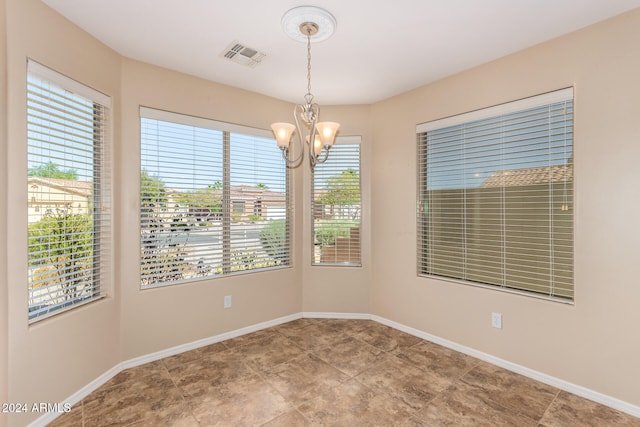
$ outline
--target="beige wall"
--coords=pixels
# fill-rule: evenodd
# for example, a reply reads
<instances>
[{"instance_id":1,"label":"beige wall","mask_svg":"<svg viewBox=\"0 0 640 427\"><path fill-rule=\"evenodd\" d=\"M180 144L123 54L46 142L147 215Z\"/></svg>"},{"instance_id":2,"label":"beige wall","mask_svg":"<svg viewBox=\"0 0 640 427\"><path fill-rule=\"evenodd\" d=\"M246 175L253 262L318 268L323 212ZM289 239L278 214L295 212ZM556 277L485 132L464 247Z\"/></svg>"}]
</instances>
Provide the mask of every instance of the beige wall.
<instances>
[{"instance_id":1,"label":"beige wall","mask_svg":"<svg viewBox=\"0 0 640 427\"><path fill-rule=\"evenodd\" d=\"M8 111L7 130L9 143L7 149L7 180L3 182L1 194L6 194L7 217L3 224L9 224L6 237L10 248L5 256L8 285L8 402L61 402L121 361L120 347L118 305L113 282L107 285L108 298L30 326L27 320L27 236L26 159L26 69L27 56L111 96L117 109L120 80L120 57L36 0L6 0L7 28L7 45ZM10 415L10 425L20 425L35 418L38 414ZM118 134L117 115L113 127L116 139Z\"/></svg>"},{"instance_id":2,"label":"beige wall","mask_svg":"<svg viewBox=\"0 0 640 427\"><path fill-rule=\"evenodd\" d=\"M342 135L362 135L363 243L363 268L311 267L309 176L306 167L294 172L294 268L243 275L142 291L139 287L138 187L139 173L139 105L267 129L270 123L291 116L291 104L122 58L36 0L0 0L0 22L4 22L6 1L7 27L0 37L0 70L7 71L7 95L0 78L0 122L8 134L0 133L0 239L10 246L0 248L0 314L0 342L0 380L0 399L7 401L60 402L121 361L298 312L372 313L640 406L640 376L638 326L640 322L637 249L640 238L638 227L632 228L640 203L635 183L640 182L638 109L640 64L640 10L371 106L323 107L323 118L342 122ZM416 167L415 124L575 84L576 276L576 304L571 306L416 277ZM27 322L26 261L27 200L24 193L26 181L25 84L27 56L114 97L114 279L107 299L29 326ZM491 311L504 313L504 330L490 328ZM11 425L22 425L38 415L14 417ZM222 309L223 295L233 295L233 309ZM1 54L5 33L7 37L7 55Z\"/></svg>"},{"instance_id":3,"label":"beige wall","mask_svg":"<svg viewBox=\"0 0 640 427\"><path fill-rule=\"evenodd\" d=\"M640 156L640 83L640 9L630 13L379 103L373 106L373 173L372 177L373 251L372 313L636 405L640 405L640 334L640 305L638 248L640 241L640 228L634 226L640 209L640 168L637 163ZM575 84L575 306L416 277L416 124L561 88ZM504 313L504 330L491 329L491 311Z\"/></svg>"},{"instance_id":4,"label":"beige wall","mask_svg":"<svg viewBox=\"0 0 640 427\"><path fill-rule=\"evenodd\" d=\"M7 261L7 240L6 236L7 228L6 216L7 208L6 192L7 168L7 142L6 121L7 117L6 92L7 87L6 74L6 7L5 0L0 0L0 243L0 370L0 402L8 402L8 300ZM8 422L7 414L0 413L0 427L6 426Z\"/></svg>"}]
</instances>

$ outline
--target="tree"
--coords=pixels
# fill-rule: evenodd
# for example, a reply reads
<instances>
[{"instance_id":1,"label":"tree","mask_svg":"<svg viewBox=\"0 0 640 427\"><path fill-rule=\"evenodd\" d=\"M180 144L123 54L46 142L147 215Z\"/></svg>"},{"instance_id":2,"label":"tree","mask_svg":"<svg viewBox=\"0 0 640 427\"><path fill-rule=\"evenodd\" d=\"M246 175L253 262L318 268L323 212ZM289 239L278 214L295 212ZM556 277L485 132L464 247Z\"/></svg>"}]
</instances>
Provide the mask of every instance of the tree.
<instances>
[{"instance_id":1,"label":"tree","mask_svg":"<svg viewBox=\"0 0 640 427\"><path fill-rule=\"evenodd\" d=\"M176 199L179 203L188 207L191 215L195 216L197 220L207 220L209 217L220 218L223 210L222 201L222 183L217 180L214 184L210 184L205 188L189 191L176 195Z\"/></svg>"},{"instance_id":2,"label":"tree","mask_svg":"<svg viewBox=\"0 0 640 427\"><path fill-rule=\"evenodd\" d=\"M150 285L165 280L179 280L191 273L192 267L186 258L185 243L175 243L171 237L178 232L187 232L191 231L184 222L179 221L177 217L169 218L165 209L168 201L168 197L165 185L159 177L151 175L145 169L141 173L140 191L143 228L141 232L141 279L142 285Z\"/></svg>"},{"instance_id":3,"label":"tree","mask_svg":"<svg viewBox=\"0 0 640 427\"><path fill-rule=\"evenodd\" d=\"M56 164L51 161L47 162L49 163L41 164L28 170L28 176L51 178L61 179L76 180L78 179L78 174L76 169L71 169L61 170L59 165Z\"/></svg>"},{"instance_id":4,"label":"tree","mask_svg":"<svg viewBox=\"0 0 640 427\"><path fill-rule=\"evenodd\" d=\"M219 181L215 181L214 184L210 184L206 187L212 190L221 190L223 187L222 182L218 180Z\"/></svg>"},{"instance_id":5,"label":"tree","mask_svg":"<svg viewBox=\"0 0 640 427\"><path fill-rule=\"evenodd\" d=\"M268 190L268 186L266 184L262 183L258 183L257 185L256 183L256 188L258 188L264 190Z\"/></svg>"},{"instance_id":6,"label":"tree","mask_svg":"<svg viewBox=\"0 0 640 427\"><path fill-rule=\"evenodd\" d=\"M321 247L335 245L335 242L338 237L349 237L351 228L355 228L359 227L359 220L343 219L325 219L323 220L319 220L314 223L314 230L315 242Z\"/></svg>"},{"instance_id":7,"label":"tree","mask_svg":"<svg viewBox=\"0 0 640 427\"><path fill-rule=\"evenodd\" d=\"M286 219L270 220L260 231L259 236L262 245L265 251L278 264L285 262L287 258L287 246Z\"/></svg>"},{"instance_id":8,"label":"tree","mask_svg":"<svg viewBox=\"0 0 640 427\"><path fill-rule=\"evenodd\" d=\"M140 189L141 193L141 208L143 212L149 212L153 211L153 208L157 206L164 206L167 202L167 196L165 186L161 179L159 177L150 175L146 170L142 170L141 175Z\"/></svg>"},{"instance_id":9,"label":"tree","mask_svg":"<svg viewBox=\"0 0 640 427\"><path fill-rule=\"evenodd\" d=\"M332 214L336 206L360 205L360 188L359 175L357 171L352 169L347 169L337 175L334 175L328 178L326 184L326 192L320 196L319 200L320 204L331 207Z\"/></svg>"},{"instance_id":10,"label":"tree","mask_svg":"<svg viewBox=\"0 0 640 427\"><path fill-rule=\"evenodd\" d=\"M29 249L29 263L35 270L33 281L38 283L30 287L34 288L43 287L55 284L67 283L66 287L62 289L65 299L70 300L74 299L82 294L84 285L90 284L91 279L93 248L93 222L90 215L73 214L61 209L56 212L48 214L36 223L30 224L28 229Z\"/></svg>"}]
</instances>

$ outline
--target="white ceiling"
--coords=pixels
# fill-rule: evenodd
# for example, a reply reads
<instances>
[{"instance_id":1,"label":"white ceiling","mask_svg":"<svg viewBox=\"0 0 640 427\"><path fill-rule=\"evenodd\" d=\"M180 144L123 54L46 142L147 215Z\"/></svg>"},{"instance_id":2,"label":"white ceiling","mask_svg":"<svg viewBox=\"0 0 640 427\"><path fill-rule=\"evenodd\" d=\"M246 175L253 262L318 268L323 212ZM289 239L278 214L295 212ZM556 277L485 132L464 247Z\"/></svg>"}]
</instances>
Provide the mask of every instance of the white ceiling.
<instances>
[{"instance_id":1,"label":"white ceiling","mask_svg":"<svg viewBox=\"0 0 640 427\"><path fill-rule=\"evenodd\" d=\"M639 0L315 0L312 4L328 10L337 19L337 29L330 39L312 44L312 92L319 104L368 104L406 91L586 26L640 6ZM296 0L41 0L124 56L214 81L294 102L301 102L306 90L306 45L288 37L282 30L281 18L290 8L309 4ZM267 54L261 64L252 69L224 59L220 54L234 40Z\"/></svg>"}]
</instances>

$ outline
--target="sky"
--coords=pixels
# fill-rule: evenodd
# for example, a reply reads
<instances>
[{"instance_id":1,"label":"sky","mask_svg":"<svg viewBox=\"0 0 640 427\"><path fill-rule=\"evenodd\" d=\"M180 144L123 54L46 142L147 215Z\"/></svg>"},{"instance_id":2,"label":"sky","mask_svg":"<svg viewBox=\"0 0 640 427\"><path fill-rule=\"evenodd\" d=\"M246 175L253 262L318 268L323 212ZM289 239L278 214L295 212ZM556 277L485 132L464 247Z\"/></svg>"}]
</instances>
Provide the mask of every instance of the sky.
<instances>
[{"instance_id":1,"label":"sky","mask_svg":"<svg viewBox=\"0 0 640 427\"><path fill-rule=\"evenodd\" d=\"M223 180L223 132L209 129L146 118L141 118L141 167L151 175L159 177L168 188L186 191L205 188ZM284 192L286 188L284 177L285 165L274 139L234 133L230 133L230 142L231 186L264 184L272 191Z\"/></svg>"},{"instance_id":2,"label":"sky","mask_svg":"<svg viewBox=\"0 0 640 427\"><path fill-rule=\"evenodd\" d=\"M561 165L567 163L573 154L573 102L567 101L487 119L475 121L428 132L421 136L425 144L421 144L421 161L426 167L426 183L429 190L479 187L488 177L497 172Z\"/></svg>"}]
</instances>

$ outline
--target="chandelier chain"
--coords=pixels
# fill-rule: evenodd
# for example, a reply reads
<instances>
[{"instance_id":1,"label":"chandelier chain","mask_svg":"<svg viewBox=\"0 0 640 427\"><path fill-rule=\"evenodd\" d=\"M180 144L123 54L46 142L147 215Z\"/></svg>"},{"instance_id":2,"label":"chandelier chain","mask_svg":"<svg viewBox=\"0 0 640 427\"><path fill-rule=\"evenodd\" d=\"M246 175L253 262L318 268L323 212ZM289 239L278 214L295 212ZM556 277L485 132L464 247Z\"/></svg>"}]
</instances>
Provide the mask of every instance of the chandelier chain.
<instances>
[{"instance_id":1,"label":"chandelier chain","mask_svg":"<svg viewBox=\"0 0 640 427\"><path fill-rule=\"evenodd\" d=\"M307 94L311 95L311 34L310 36L311 31L309 28L307 31L307 70L308 90Z\"/></svg>"}]
</instances>

